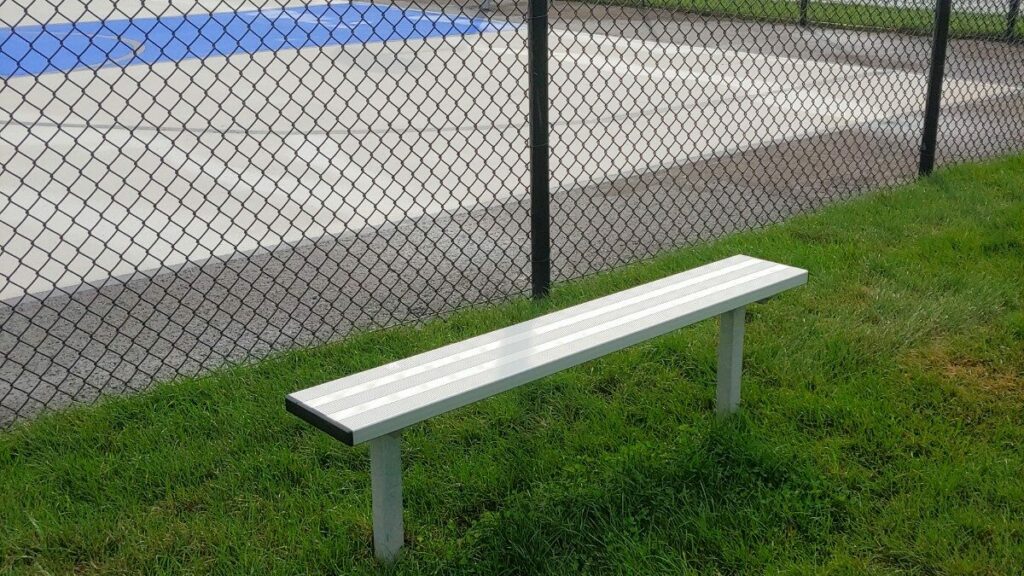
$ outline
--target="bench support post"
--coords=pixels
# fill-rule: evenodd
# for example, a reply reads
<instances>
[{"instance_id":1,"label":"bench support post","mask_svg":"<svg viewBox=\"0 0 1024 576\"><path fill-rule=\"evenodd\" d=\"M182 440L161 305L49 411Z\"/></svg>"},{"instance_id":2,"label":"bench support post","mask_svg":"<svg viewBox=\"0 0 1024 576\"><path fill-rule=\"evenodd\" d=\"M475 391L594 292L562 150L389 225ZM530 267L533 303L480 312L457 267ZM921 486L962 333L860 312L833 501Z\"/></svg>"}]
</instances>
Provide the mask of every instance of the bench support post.
<instances>
[{"instance_id":1,"label":"bench support post","mask_svg":"<svg viewBox=\"0 0 1024 576\"><path fill-rule=\"evenodd\" d=\"M382 436L370 441L373 534L375 557L387 563L396 559L403 544L404 537L400 446L400 431Z\"/></svg>"},{"instance_id":2,"label":"bench support post","mask_svg":"<svg viewBox=\"0 0 1024 576\"><path fill-rule=\"evenodd\" d=\"M719 416L723 416L733 413L737 410L740 398L745 310L743 306L720 315L720 325L718 351L716 407Z\"/></svg>"}]
</instances>

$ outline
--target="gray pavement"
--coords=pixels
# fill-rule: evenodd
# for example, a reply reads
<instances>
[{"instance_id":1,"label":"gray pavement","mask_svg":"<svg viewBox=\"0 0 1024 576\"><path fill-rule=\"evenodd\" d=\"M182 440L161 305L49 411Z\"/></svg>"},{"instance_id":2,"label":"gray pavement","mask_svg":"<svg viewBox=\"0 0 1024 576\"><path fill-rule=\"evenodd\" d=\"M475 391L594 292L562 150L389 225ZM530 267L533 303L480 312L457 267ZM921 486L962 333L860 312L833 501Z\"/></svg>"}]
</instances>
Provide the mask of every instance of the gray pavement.
<instances>
[{"instance_id":1,"label":"gray pavement","mask_svg":"<svg viewBox=\"0 0 1024 576\"><path fill-rule=\"evenodd\" d=\"M0 306L0 425L51 408L91 402L101 395L145 389L158 381L258 358L275 351L330 341L357 330L422 320L466 306L523 294L529 289L528 201L522 193L494 194L485 202L429 213L413 219L381 222L355 232L332 234L242 256L214 255L203 263L186 263L172 271L157 271L97 287L80 286ZM727 21L571 4L555 4L552 24L565 30L623 38L644 40L720 49L718 64L698 59L690 66L735 68L736 78L766 78L780 68L762 67L765 57L823 63L789 68L826 82L816 91L855 122L826 119L819 104L799 103L784 110L788 115L805 114L803 122L779 119L780 106L745 102L752 112L715 134L685 134L675 138L696 154L664 147L673 141L645 131L623 131L619 140L640 134L630 145L642 152L647 145L676 161L627 161L601 179L603 163L622 163L603 138L582 138L570 115L582 99L601 100L572 69L552 89L554 106L571 111L567 122L552 127L562 144L554 149L553 259L557 280L576 278L654 255L662 250L773 222L915 176L920 119L918 106L900 107L871 90L887 80L885 93L917 100L928 59L928 38ZM949 100L940 130L940 163L982 158L1019 149L1024 142L1023 59L1020 46L957 40L948 58ZM670 79L633 75L636 91L648 93L681 88ZM872 72L851 86L836 65L863 67ZM579 48L572 35L558 36L551 50ZM718 146L722 135L737 135L747 146ZM520 163L507 168L515 179L524 177L527 167ZM712 131L721 111L699 130ZM761 58L733 56L742 51Z\"/></svg>"}]
</instances>

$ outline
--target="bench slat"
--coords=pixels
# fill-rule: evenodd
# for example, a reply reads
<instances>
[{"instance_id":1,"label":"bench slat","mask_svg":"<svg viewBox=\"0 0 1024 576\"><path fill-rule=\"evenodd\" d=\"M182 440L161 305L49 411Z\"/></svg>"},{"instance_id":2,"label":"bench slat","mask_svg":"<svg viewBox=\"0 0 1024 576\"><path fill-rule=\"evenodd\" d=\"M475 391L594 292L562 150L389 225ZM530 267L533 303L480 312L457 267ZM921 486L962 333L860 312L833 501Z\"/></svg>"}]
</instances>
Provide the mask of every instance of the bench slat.
<instances>
[{"instance_id":1,"label":"bench slat","mask_svg":"<svg viewBox=\"0 0 1024 576\"><path fill-rule=\"evenodd\" d=\"M611 352L762 299L806 282L807 271L746 256L736 256L512 326L291 394L285 399L288 410L350 445L361 443Z\"/></svg>"}]
</instances>

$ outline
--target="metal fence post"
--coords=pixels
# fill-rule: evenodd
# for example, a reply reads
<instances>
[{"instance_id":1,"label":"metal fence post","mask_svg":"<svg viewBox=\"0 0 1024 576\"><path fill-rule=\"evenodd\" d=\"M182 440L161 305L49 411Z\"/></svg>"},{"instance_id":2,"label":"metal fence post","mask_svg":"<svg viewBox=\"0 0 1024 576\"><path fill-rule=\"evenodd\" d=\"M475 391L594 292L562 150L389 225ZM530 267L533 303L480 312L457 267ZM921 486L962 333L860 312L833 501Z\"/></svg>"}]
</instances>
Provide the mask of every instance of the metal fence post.
<instances>
[{"instance_id":1,"label":"metal fence post","mask_svg":"<svg viewBox=\"0 0 1024 576\"><path fill-rule=\"evenodd\" d=\"M543 297L549 292L551 272L550 249L549 133L548 114L548 77L547 62L548 54L547 39L548 33L547 0L530 0L528 19L528 52L530 145L531 255L532 292L534 297Z\"/></svg>"},{"instance_id":2,"label":"metal fence post","mask_svg":"<svg viewBox=\"0 0 1024 576\"><path fill-rule=\"evenodd\" d=\"M806 26L808 22L808 18L809 0L799 0L799 26Z\"/></svg>"},{"instance_id":3,"label":"metal fence post","mask_svg":"<svg viewBox=\"0 0 1024 576\"><path fill-rule=\"evenodd\" d=\"M941 105L941 98L945 60L947 49L949 24L951 9L951 0L936 0L934 33L933 38L931 62L926 99L926 105L922 137L920 149L919 176L926 176L932 172L935 160L938 124Z\"/></svg>"},{"instance_id":4,"label":"metal fence post","mask_svg":"<svg viewBox=\"0 0 1024 576\"><path fill-rule=\"evenodd\" d=\"M1020 0L1010 0L1005 35L1007 39L1011 39L1016 36L1016 28L1019 15L1020 5Z\"/></svg>"}]
</instances>

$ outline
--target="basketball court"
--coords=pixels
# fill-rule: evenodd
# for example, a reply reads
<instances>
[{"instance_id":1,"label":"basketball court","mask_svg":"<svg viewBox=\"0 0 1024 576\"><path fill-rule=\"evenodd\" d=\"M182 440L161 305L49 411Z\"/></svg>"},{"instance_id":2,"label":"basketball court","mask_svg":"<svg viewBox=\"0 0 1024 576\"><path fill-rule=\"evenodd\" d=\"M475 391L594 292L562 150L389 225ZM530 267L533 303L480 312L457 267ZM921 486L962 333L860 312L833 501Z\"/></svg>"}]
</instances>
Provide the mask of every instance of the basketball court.
<instances>
[{"instance_id":1,"label":"basketball court","mask_svg":"<svg viewBox=\"0 0 1024 576\"><path fill-rule=\"evenodd\" d=\"M366 3L296 4L264 9L247 3L197 2L112 6L60 4L60 11L34 3L33 24L7 5L0 12L0 141L0 300L13 303L26 296L145 273L378 227L427 214L467 210L528 193L526 30L522 25L473 16ZM923 111L926 77L921 73L571 32L553 27L550 40L552 179L563 190L856 126L885 126ZM949 78L946 105L1005 95L1016 87Z\"/></svg>"}]
</instances>

